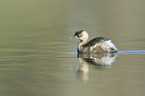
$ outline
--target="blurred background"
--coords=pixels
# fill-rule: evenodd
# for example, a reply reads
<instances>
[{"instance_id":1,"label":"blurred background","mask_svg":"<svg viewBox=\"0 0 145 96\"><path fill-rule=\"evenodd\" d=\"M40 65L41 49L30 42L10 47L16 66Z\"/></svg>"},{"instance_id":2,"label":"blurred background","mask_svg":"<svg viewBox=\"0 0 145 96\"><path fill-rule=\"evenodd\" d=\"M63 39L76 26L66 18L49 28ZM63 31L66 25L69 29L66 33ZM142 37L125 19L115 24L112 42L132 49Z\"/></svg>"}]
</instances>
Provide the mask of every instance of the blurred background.
<instances>
[{"instance_id":1,"label":"blurred background","mask_svg":"<svg viewBox=\"0 0 145 96\"><path fill-rule=\"evenodd\" d=\"M117 60L109 69L99 70L93 69L92 67L87 80L85 80L76 74L76 70L79 64L76 54L69 54L69 52L75 52L77 45L80 42L76 40L70 40L69 38L74 35L75 31L82 29L86 30L89 34L91 38L98 36L102 36L111 39L117 45L118 49L122 51L131 50L145 50L145 0L0 0L0 86L0 96L69 96L89 96L87 95L96 96L96 95L103 96L114 96L118 95L123 96L145 96L145 81L144 60L145 56L142 54L133 55L127 54L120 54Z\"/></svg>"}]
</instances>

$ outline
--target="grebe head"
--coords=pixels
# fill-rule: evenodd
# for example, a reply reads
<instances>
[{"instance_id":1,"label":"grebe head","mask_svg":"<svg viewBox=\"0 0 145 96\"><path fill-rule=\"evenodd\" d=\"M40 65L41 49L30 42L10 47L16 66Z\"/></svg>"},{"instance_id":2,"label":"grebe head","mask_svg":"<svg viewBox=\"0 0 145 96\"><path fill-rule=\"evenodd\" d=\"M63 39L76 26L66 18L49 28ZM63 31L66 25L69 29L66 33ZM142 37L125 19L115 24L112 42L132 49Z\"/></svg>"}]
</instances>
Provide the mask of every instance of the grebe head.
<instances>
[{"instance_id":1,"label":"grebe head","mask_svg":"<svg viewBox=\"0 0 145 96\"><path fill-rule=\"evenodd\" d=\"M78 30L80 31L76 31L73 37L71 37L71 39L75 38L80 40L83 41L87 41L89 37L88 33L84 30Z\"/></svg>"}]
</instances>

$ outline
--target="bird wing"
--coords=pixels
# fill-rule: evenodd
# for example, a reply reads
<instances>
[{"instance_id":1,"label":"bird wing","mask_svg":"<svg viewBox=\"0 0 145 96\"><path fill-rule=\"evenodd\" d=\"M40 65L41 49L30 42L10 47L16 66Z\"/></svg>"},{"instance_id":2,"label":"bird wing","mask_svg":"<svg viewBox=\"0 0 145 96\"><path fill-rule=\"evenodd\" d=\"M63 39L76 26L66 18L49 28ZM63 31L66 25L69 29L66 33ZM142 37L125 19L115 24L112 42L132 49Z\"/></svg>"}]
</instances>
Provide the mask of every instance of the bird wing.
<instances>
[{"instance_id":1,"label":"bird wing","mask_svg":"<svg viewBox=\"0 0 145 96\"><path fill-rule=\"evenodd\" d=\"M103 37L97 37L89 41L86 45L86 46L90 46L88 47L95 45L97 43L102 43L106 41L111 40Z\"/></svg>"}]
</instances>

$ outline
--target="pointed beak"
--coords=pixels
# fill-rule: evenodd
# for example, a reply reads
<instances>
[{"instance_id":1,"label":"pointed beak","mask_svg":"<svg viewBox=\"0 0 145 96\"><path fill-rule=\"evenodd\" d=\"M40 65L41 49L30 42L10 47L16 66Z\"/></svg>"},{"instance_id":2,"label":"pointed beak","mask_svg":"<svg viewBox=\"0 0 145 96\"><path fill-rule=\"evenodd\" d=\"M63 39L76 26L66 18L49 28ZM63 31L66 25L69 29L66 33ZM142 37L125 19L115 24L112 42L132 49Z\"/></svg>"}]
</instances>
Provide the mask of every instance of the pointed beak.
<instances>
[{"instance_id":1,"label":"pointed beak","mask_svg":"<svg viewBox=\"0 0 145 96\"><path fill-rule=\"evenodd\" d=\"M71 39L76 38L76 36L72 36L72 37L69 38Z\"/></svg>"},{"instance_id":2,"label":"pointed beak","mask_svg":"<svg viewBox=\"0 0 145 96\"><path fill-rule=\"evenodd\" d=\"M81 39L76 36L72 36L72 37L69 38L71 39L75 39L73 38L78 39L80 40Z\"/></svg>"}]
</instances>

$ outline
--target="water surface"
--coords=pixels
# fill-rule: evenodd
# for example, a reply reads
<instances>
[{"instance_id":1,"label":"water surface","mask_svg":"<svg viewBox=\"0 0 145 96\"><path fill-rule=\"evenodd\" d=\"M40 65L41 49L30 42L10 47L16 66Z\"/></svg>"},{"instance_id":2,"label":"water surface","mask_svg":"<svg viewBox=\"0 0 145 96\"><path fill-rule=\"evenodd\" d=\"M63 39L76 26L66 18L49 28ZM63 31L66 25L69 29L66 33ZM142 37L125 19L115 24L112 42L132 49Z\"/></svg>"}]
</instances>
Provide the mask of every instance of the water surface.
<instances>
[{"instance_id":1,"label":"water surface","mask_svg":"<svg viewBox=\"0 0 145 96\"><path fill-rule=\"evenodd\" d=\"M145 96L145 58L144 52L145 48L145 21L144 23L145 17L145 4L144 0L138 0L140 1L132 0L125 0L119 1L109 0L78 0L80 1L74 0L75 1L69 0L25 0L22 1L18 0L2 0L0 3L0 69L0 96L70 96L114 96ZM84 63L84 59L77 58L77 54L70 54L70 52L75 52L78 42L77 40L70 40L69 38L73 35L75 31L82 29L87 30L91 38L98 36L103 36L111 39L116 44L118 48L120 53L116 54L114 59L110 59L114 57L107 57L106 55L107 60L110 60L110 63L103 63L109 65L98 66L86 61ZM81 69L86 69L85 72Z\"/></svg>"}]
</instances>

